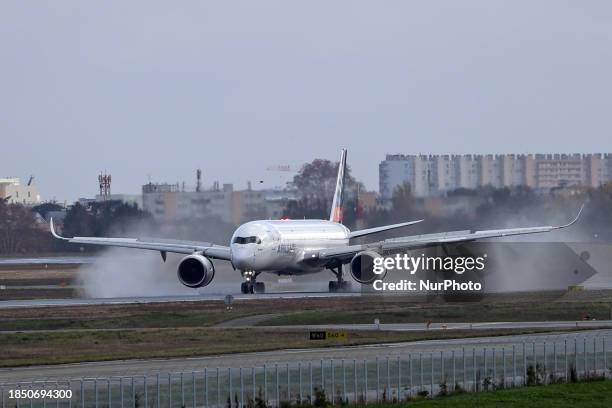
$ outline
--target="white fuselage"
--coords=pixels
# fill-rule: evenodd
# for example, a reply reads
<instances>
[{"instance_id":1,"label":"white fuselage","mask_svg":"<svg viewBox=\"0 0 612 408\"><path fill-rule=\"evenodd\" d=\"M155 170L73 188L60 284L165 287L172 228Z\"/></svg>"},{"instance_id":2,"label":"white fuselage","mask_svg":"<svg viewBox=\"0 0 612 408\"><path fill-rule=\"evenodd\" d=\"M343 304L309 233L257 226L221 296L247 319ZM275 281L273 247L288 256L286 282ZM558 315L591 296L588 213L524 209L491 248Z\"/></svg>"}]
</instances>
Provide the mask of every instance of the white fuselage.
<instances>
[{"instance_id":1,"label":"white fuselage","mask_svg":"<svg viewBox=\"0 0 612 408\"><path fill-rule=\"evenodd\" d=\"M344 225L326 220L260 220L246 223L237 228L233 235L230 243L232 262L233 266L241 271L268 272L273 272L281 274L294 274L318 272L322 269L322 265L304 263L304 252L312 250L317 250L348 245L350 231Z\"/></svg>"}]
</instances>

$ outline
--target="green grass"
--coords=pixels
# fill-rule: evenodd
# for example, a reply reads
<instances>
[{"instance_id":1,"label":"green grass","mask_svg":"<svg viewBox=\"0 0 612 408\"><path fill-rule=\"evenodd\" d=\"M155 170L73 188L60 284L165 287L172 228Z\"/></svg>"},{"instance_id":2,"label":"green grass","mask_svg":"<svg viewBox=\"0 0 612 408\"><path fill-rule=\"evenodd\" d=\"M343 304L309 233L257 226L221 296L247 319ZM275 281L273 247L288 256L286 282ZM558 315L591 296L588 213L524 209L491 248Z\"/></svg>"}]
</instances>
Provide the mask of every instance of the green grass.
<instances>
[{"instance_id":1,"label":"green grass","mask_svg":"<svg viewBox=\"0 0 612 408\"><path fill-rule=\"evenodd\" d=\"M435 408L451 407L456 408L491 407L517 408L528 407L532 408L589 407L597 408L602 407L612 407L612 381L606 380L598 381L519 388L479 393L472 393L412 401L404 402L400 404L375 404L367 405L368 408L395 408L402 407Z\"/></svg>"},{"instance_id":2,"label":"green grass","mask_svg":"<svg viewBox=\"0 0 612 408\"><path fill-rule=\"evenodd\" d=\"M157 312L153 312L130 315L106 317L86 316L79 318L16 319L0 321L0 331L40 330L63 330L86 329L111 329L150 328L193 327L204 327L213 325L229 319L245 316L249 313L231 315L224 311L219 311L204 313L186 311L168 312Z\"/></svg>"},{"instance_id":3,"label":"green grass","mask_svg":"<svg viewBox=\"0 0 612 408\"><path fill-rule=\"evenodd\" d=\"M348 338L322 341L310 341L308 330L279 329L271 333L265 329L252 328L246 329L224 329L189 327L162 329L127 329L99 331L91 330L72 332L61 331L0 334L0 367L53 364L140 358L162 358L213 355L298 348L313 348L337 346L349 346L379 343L391 343L440 339L477 337L482 335L495 336L549 332L535 329L519 330L505 329L481 331L477 330L463 330L419 332L355 331L348 331Z\"/></svg>"},{"instance_id":4,"label":"green grass","mask_svg":"<svg viewBox=\"0 0 612 408\"><path fill-rule=\"evenodd\" d=\"M605 320L610 318L610 302L558 302L541 303L536 306L532 303L456 303L437 305L402 305L373 308L369 310L309 310L291 313L261 321L257 325L264 326L339 324L366 324L371 323L378 318L381 323L420 323L430 320L434 322L476 322L499 321L523 321L566 320L570 321L579 320L586 314L598 320Z\"/></svg>"}]
</instances>

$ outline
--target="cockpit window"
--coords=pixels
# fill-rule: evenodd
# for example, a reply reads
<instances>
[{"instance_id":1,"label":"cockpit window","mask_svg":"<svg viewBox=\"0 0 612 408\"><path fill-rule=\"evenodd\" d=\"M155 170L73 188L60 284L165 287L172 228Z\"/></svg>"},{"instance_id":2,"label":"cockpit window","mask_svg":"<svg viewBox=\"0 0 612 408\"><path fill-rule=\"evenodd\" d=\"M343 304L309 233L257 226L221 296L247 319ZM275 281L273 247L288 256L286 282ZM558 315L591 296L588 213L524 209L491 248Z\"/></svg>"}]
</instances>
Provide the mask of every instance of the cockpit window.
<instances>
[{"instance_id":1,"label":"cockpit window","mask_svg":"<svg viewBox=\"0 0 612 408\"><path fill-rule=\"evenodd\" d=\"M261 240L260 238L255 236L243 237L237 236L236 238L235 236L233 243L240 244L248 244L252 243L261 244Z\"/></svg>"}]
</instances>

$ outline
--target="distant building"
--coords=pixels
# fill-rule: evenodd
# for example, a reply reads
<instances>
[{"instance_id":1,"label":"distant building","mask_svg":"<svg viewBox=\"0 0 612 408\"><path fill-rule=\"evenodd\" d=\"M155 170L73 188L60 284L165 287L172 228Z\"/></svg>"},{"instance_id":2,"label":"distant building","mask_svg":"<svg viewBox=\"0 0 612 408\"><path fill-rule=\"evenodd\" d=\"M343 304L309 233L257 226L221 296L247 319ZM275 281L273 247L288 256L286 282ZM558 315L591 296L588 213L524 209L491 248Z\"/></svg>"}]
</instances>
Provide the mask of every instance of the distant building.
<instances>
[{"instance_id":1,"label":"distant building","mask_svg":"<svg viewBox=\"0 0 612 408\"><path fill-rule=\"evenodd\" d=\"M167 221L215 217L234 225L247 221L257 219L278 219L284 216L283 211L289 201L297 199L297 192L293 190L248 190L235 191L232 184L224 184L220 189L217 183L212 189L197 191L186 191L178 184L161 184L149 183L142 186L142 208L151 214L156 220Z\"/></svg>"},{"instance_id":2,"label":"distant building","mask_svg":"<svg viewBox=\"0 0 612 408\"><path fill-rule=\"evenodd\" d=\"M22 185L19 178L0 178L0 200L3 200L9 203L16 203L31 206L40 204L41 198L36 187L31 178L28 183L24 185Z\"/></svg>"},{"instance_id":3,"label":"distant building","mask_svg":"<svg viewBox=\"0 0 612 408\"><path fill-rule=\"evenodd\" d=\"M379 166L379 190L383 201L391 198L395 189L406 182L411 186L413 194L418 197L434 196L449 191L461 188L470 189L485 186L492 186L497 188L516 186L527 186L536 190L547 191L554 188L571 186L596 187L612 180L612 154L555 154L455 155L387 155Z\"/></svg>"},{"instance_id":4,"label":"distant building","mask_svg":"<svg viewBox=\"0 0 612 408\"><path fill-rule=\"evenodd\" d=\"M110 194L107 196L97 194L95 200L97 202L102 202L106 200L113 201L119 201L123 203L131 205L135 205L142 210L143 205L142 200L142 195L136 194Z\"/></svg>"}]
</instances>

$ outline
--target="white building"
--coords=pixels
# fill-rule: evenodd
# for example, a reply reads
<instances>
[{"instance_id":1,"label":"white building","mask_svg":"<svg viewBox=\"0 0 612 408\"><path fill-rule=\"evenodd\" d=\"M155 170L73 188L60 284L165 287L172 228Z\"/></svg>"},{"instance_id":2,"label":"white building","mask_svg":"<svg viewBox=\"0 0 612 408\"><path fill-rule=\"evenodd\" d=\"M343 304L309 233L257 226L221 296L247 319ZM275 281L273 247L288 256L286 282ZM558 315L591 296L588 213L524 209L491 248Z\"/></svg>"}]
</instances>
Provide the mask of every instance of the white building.
<instances>
[{"instance_id":1,"label":"white building","mask_svg":"<svg viewBox=\"0 0 612 408\"><path fill-rule=\"evenodd\" d=\"M538 190L546 191L556 187L574 186L597 187L612 180L612 154L512 154L498 155L489 154L485 155L387 155L385 160L379 164L379 190L382 198L386 200L391 198L395 189L406 182L412 187L413 194L418 197L430 196L461 188L472 189L483 186L492 186L497 188L523 185Z\"/></svg>"},{"instance_id":2,"label":"white building","mask_svg":"<svg viewBox=\"0 0 612 408\"><path fill-rule=\"evenodd\" d=\"M142 197L143 209L151 214L156 220L167 221L215 217L233 225L237 225L243 222L256 219L277 219L284 216L283 211L289 201L297 200L297 191L288 189L256 190L248 189L239 191L235 191L232 184L225 184L220 188L217 183L213 188L200 191L185 191L177 184L160 184L150 183L142 186Z\"/></svg>"},{"instance_id":3,"label":"white building","mask_svg":"<svg viewBox=\"0 0 612 408\"><path fill-rule=\"evenodd\" d=\"M31 206L39 204L41 202L41 198L36 187L30 178L29 183L22 185L19 178L0 178L0 200L3 200L9 203L16 203Z\"/></svg>"}]
</instances>

